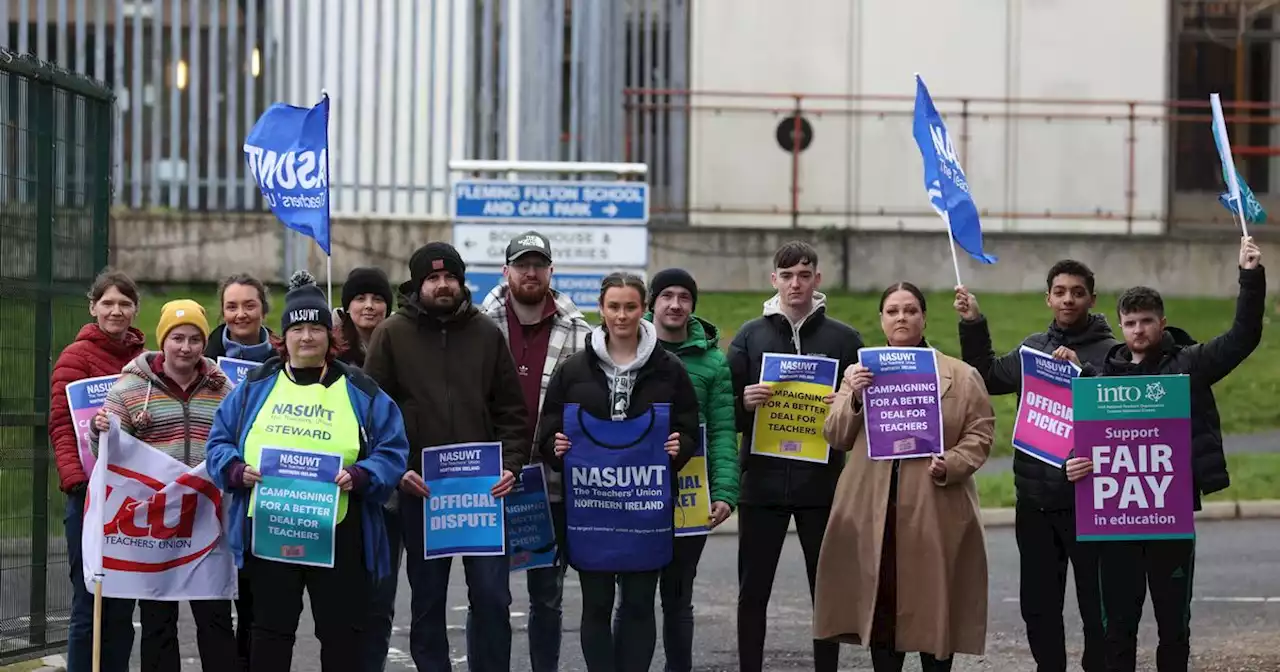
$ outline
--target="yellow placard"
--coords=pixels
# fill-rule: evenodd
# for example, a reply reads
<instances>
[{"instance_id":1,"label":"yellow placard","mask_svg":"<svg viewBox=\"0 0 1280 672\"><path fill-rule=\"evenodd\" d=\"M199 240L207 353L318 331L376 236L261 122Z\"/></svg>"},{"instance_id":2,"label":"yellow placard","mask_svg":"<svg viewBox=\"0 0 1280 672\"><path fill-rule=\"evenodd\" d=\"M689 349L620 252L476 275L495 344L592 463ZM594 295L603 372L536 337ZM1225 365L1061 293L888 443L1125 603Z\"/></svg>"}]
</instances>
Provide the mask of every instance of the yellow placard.
<instances>
[{"instance_id":1,"label":"yellow placard","mask_svg":"<svg viewBox=\"0 0 1280 672\"><path fill-rule=\"evenodd\" d=\"M839 361L824 357L766 353L762 361L760 382L771 384L772 395L768 401L756 409L752 435L751 454L786 459L822 463L828 463L830 448L821 434L829 408L822 399L834 391L839 368Z\"/></svg>"},{"instance_id":2,"label":"yellow placard","mask_svg":"<svg viewBox=\"0 0 1280 672\"><path fill-rule=\"evenodd\" d=\"M674 514L675 537L703 535L710 533L710 489L708 480L706 423L700 426L700 440L697 452L680 471L677 478L677 498Z\"/></svg>"}]
</instances>

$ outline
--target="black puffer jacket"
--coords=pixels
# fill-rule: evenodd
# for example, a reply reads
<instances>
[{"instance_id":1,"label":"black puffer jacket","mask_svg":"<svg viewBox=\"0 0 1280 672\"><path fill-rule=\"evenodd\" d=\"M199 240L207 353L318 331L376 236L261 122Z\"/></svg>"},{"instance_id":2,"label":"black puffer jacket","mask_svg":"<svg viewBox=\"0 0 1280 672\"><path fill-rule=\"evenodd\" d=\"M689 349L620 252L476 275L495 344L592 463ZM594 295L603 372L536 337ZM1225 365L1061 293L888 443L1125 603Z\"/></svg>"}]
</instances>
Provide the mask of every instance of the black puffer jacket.
<instances>
[{"instance_id":1,"label":"black puffer jacket","mask_svg":"<svg viewBox=\"0 0 1280 672\"><path fill-rule=\"evenodd\" d=\"M959 330L962 359L982 375L989 395L1021 394L1021 372L1020 347L1000 357L995 356L986 319L982 317L972 322L961 320ZM1069 510L1074 508L1074 490L1062 470L1020 451L1015 451L1013 462L1017 504L1045 510ZM1049 354L1062 345L1075 351L1082 364L1089 364L1101 370L1109 353L1118 343L1105 317L1100 314L1090 314L1083 326L1066 331L1053 322L1046 331L1028 336L1021 345Z\"/></svg>"},{"instance_id":2,"label":"black puffer jacket","mask_svg":"<svg viewBox=\"0 0 1280 672\"><path fill-rule=\"evenodd\" d=\"M814 309L797 331L778 309L776 296L765 303L763 316L747 322L738 332L732 342L728 357L733 383L738 428L742 433L740 460L742 466L739 505L809 507L830 507L844 461L841 451L831 451L827 465L751 454L751 439L755 413L744 410L742 400L744 387L759 382L763 355L767 353L800 354L828 357L839 361L838 379L848 366L857 363L857 352L863 345L859 331L825 315L825 297L816 293Z\"/></svg>"},{"instance_id":3,"label":"black puffer jacket","mask_svg":"<svg viewBox=\"0 0 1280 672\"><path fill-rule=\"evenodd\" d=\"M1240 290L1233 324L1226 332L1204 343L1196 343L1184 330L1166 326L1158 357L1149 357L1135 364L1127 347L1121 344L1112 349L1102 369L1102 375L1115 376L1184 374L1190 376L1193 462L1195 493L1195 509L1200 510L1200 497L1229 487L1230 481L1224 454L1220 418L1211 386L1228 375L1249 357L1261 341L1265 308L1266 281L1262 266L1255 269L1239 269Z\"/></svg>"}]
</instances>

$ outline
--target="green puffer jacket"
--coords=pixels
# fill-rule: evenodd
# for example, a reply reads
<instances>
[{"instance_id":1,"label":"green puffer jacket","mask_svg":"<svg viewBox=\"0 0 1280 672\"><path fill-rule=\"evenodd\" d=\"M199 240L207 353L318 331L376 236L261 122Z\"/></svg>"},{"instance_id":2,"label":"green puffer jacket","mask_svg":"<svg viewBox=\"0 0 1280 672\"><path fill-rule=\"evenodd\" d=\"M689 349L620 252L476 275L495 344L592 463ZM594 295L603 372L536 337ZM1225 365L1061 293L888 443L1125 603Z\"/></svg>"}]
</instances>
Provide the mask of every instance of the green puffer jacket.
<instances>
[{"instance_id":1,"label":"green puffer jacket","mask_svg":"<svg viewBox=\"0 0 1280 672\"><path fill-rule=\"evenodd\" d=\"M739 490L739 465L738 444L731 374L725 355L719 348L717 326L695 315L688 322L688 336L683 343L675 347L663 344L684 363L692 381L698 398L700 422L707 424L707 450L711 500L724 502L732 509L736 509ZM653 317L651 313L645 315L645 319L652 321Z\"/></svg>"}]
</instances>

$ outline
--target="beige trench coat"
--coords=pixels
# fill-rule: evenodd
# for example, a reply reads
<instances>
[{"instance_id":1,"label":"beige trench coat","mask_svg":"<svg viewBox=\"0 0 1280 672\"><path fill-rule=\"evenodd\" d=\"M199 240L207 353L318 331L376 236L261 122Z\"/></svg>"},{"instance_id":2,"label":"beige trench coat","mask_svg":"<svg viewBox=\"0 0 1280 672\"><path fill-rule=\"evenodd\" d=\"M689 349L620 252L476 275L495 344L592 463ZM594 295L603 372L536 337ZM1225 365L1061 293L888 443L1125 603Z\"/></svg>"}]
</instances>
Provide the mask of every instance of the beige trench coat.
<instances>
[{"instance_id":1,"label":"beige trench coat","mask_svg":"<svg viewBox=\"0 0 1280 672\"><path fill-rule=\"evenodd\" d=\"M994 413L985 386L976 370L957 359L937 353L943 418L946 472L945 481L936 481L928 474L929 458L906 459L900 465L896 522L897 597L895 643L898 651L930 653L942 659L957 653L981 655L984 651L987 619L988 575L985 541L974 474L987 459L993 439ZM814 624L815 637L860 645L870 645L892 468L891 462L869 460L862 412L854 410L850 384L842 384L826 420L823 434L833 449L851 451L838 484L818 563Z\"/></svg>"}]
</instances>

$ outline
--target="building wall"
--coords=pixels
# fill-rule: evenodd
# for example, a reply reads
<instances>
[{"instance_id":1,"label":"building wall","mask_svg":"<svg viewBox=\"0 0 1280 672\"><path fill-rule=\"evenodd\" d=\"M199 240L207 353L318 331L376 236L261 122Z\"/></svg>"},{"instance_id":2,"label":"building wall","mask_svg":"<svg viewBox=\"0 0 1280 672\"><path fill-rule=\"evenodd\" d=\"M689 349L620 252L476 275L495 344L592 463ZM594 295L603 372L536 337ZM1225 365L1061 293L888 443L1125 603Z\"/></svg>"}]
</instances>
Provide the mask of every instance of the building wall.
<instances>
[{"instance_id":1,"label":"building wall","mask_svg":"<svg viewBox=\"0 0 1280 672\"><path fill-rule=\"evenodd\" d=\"M923 187L920 154L910 133L914 72L922 75L957 145L987 231L1161 232L1166 195L1166 132L1164 122L1140 117L1164 111L1154 105L1134 106L1136 121L1130 129L1128 101L1160 101L1167 98L1168 3L1163 0L1045 2L1041 0L932 0L926 3L888 2L739 0L695 3L692 8L691 89L710 92L796 92L832 94L836 99L802 99L815 139L799 159L800 225L938 231L943 223L929 210ZM707 225L777 226L791 224L792 157L775 142L775 128L796 104L795 99L694 94L690 140L691 222ZM1036 99L1110 100L1110 104L1031 103ZM1134 185L1128 185L1131 131ZM725 214L739 208L758 212Z\"/></svg>"},{"instance_id":2,"label":"building wall","mask_svg":"<svg viewBox=\"0 0 1280 672\"><path fill-rule=\"evenodd\" d=\"M665 226L650 229L648 275L667 267L690 268L704 291L767 291L772 255L781 244L795 238L811 241L818 251L825 287L875 292L896 281L909 280L926 289L946 291L954 286L955 278L946 238L938 233L917 232ZM981 265L961 257L962 280L977 292L1043 291L1044 273L1057 260L1069 257L1086 262L1097 274L1100 291L1114 291L1138 284L1152 285L1170 296L1232 296L1239 290L1236 281L1238 239L1218 231L1202 236L1121 237L1106 239L1088 235L1000 233L989 235L988 249L1002 258L997 265ZM138 214L115 217L112 228L112 263L140 281L155 283L212 283L236 271L280 280L279 260L283 227L268 214L210 213L179 217ZM335 219L331 231L334 279L342 279L355 266L381 266L396 283L406 277L408 258L417 247L431 240L451 240L450 225L425 219ZM312 243L308 267L321 278L326 260ZM1273 274L1269 281L1273 292L1280 287L1280 276ZM1264 230L1256 235L1275 238Z\"/></svg>"}]
</instances>

